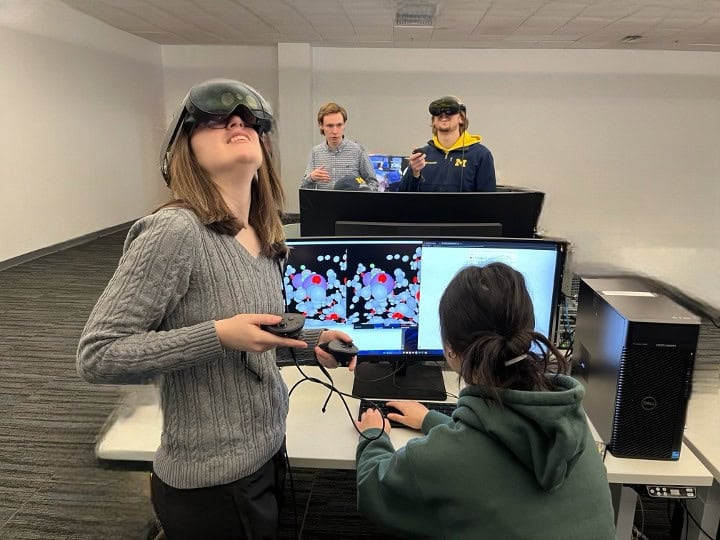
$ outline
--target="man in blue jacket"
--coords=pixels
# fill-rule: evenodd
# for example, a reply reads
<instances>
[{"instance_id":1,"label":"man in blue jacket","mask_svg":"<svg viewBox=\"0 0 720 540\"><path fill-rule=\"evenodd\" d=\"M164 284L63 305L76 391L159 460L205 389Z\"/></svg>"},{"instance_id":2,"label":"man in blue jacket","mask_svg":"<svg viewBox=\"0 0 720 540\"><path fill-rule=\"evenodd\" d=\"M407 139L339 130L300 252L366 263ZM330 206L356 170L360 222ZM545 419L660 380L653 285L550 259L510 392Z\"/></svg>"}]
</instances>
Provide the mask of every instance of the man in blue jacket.
<instances>
[{"instance_id":1,"label":"man in blue jacket","mask_svg":"<svg viewBox=\"0 0 720 540\"><path fill-rule=\"evenodd\" d=\"M409 165L400 184L399 191L446 192L491 192L496 190L496 182L493 157L490 151L480 143L482 137L466 132L469 125L465 106L455 96L445 96L430 103L429 110L432 117L433 138L425 146L414 150L409 159Z\"/></svg>"}]
</instances>

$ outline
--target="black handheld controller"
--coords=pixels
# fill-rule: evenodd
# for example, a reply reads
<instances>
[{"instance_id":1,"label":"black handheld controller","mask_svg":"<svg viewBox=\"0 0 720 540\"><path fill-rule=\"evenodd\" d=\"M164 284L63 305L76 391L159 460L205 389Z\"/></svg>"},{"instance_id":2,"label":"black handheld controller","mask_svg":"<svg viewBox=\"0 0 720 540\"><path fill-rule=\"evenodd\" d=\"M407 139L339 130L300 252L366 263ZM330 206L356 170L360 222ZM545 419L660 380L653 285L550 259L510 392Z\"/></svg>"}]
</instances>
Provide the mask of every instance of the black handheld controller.
<instances>
[{"instance_id":1,"label":"black handheld controller","mask_svg":"<svg viewBox=\"0 0 720 540\"><path fill-rule=\"evenodd\" d=\"M333 356L339 365L346 367L348 366L352 358L357 354L359 350L352 342L348 343L342 341L338 339L335 339L318 346L322 349Z\"/></svg>"},{"instance_id":2,"label":"black handheld controller","mask_svg":"<svg viewBox=\"0 0 720 540\"><path fill-rule=\"evenodd\" d=\"M419 147L412 150L412 154L419 153L424 154L426 153L424 147Z\"/></svg>"},{"instance_id":3,"label":"black handheld controller","mask_svg":"<svg viewBox=\"0 0 720 540\"><path fill-rule=\"evenodd\" d=\"M301 314L293 313L286 313L282 315L282 320L278 323L274 325L261 325L262 329L275 335L294 339L298 337L304 326L305 316Z\"/></svg>"}]
</instances>

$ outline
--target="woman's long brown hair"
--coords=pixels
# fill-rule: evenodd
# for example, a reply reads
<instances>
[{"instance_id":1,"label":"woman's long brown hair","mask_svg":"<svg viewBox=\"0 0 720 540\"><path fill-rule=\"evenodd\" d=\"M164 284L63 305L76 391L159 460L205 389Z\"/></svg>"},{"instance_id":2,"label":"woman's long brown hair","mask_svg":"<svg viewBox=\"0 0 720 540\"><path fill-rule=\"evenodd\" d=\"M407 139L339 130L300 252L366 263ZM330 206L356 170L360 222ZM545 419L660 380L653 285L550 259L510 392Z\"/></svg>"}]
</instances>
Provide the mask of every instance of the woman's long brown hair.
<instances>
[{"instance_id":1,"label":"woman's long brown hair","mask_svg":"<svg viewBox=\"0 0 720 540\"><path fill-rule=\"evenodd\" d=\"M190 135L185 129L179 134L169 168L170 174L170 188L173 194L173 200L159 207L183 207L192 210L206 226L218 233L235 236L245 225L233 215L223 199L217 186L206 172L199 164L190 147ZM264 134L260 139L263 161L251 186L251 199L248 223L255 229L259 239L262 255L272 258L283 258L287 252L281 218L284 209L285 195L268 148L270 141Z\"/></svg>"}]
</instances>

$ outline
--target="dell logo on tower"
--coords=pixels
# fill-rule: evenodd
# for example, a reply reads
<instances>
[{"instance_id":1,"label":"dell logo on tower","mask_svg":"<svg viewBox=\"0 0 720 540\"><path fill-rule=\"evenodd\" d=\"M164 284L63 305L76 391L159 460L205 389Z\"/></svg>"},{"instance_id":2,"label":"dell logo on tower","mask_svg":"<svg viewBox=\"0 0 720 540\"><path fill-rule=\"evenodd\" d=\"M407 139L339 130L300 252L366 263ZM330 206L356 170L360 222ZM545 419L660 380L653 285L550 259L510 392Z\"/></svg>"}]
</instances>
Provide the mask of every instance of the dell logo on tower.
<instances>
[{"instance_id":1,"label":"dell logo on tower","mask_svg":"<svg viewBox=\"0 0 720 540\"><path fill-rule=\"evenodd\" d=\"M644 397L641 401L641 404L642 408L649 411L655 409L657 406L657 401L654 397L650 396L646 396L648 397Z\"/></svg>"}]
</instances>

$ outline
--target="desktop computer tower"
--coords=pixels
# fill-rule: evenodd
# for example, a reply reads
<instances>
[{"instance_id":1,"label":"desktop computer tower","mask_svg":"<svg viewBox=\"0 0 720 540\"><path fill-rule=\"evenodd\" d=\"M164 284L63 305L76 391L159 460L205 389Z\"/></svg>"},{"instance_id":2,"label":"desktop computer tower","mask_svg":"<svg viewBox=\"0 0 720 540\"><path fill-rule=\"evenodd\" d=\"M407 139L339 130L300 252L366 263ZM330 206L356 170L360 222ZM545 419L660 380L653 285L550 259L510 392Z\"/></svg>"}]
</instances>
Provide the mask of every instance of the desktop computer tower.
<instances>
[{"instance_id":1,"label":"desktop computer tower","mask_svg":"<svg viewBox=\"0 0 720 540\"><path fill-rule=\"evenodd\" d=\"M650 290L640 278L621 277L617 278L582 278L580 282L573 357L573 373L586 387L584 407L589 418L613 455L620 457L666 460L677 460L680 454L687 404L691 390L692 375L700 325L700 319L662 294Z\"/></svg>"}]
</instances>

